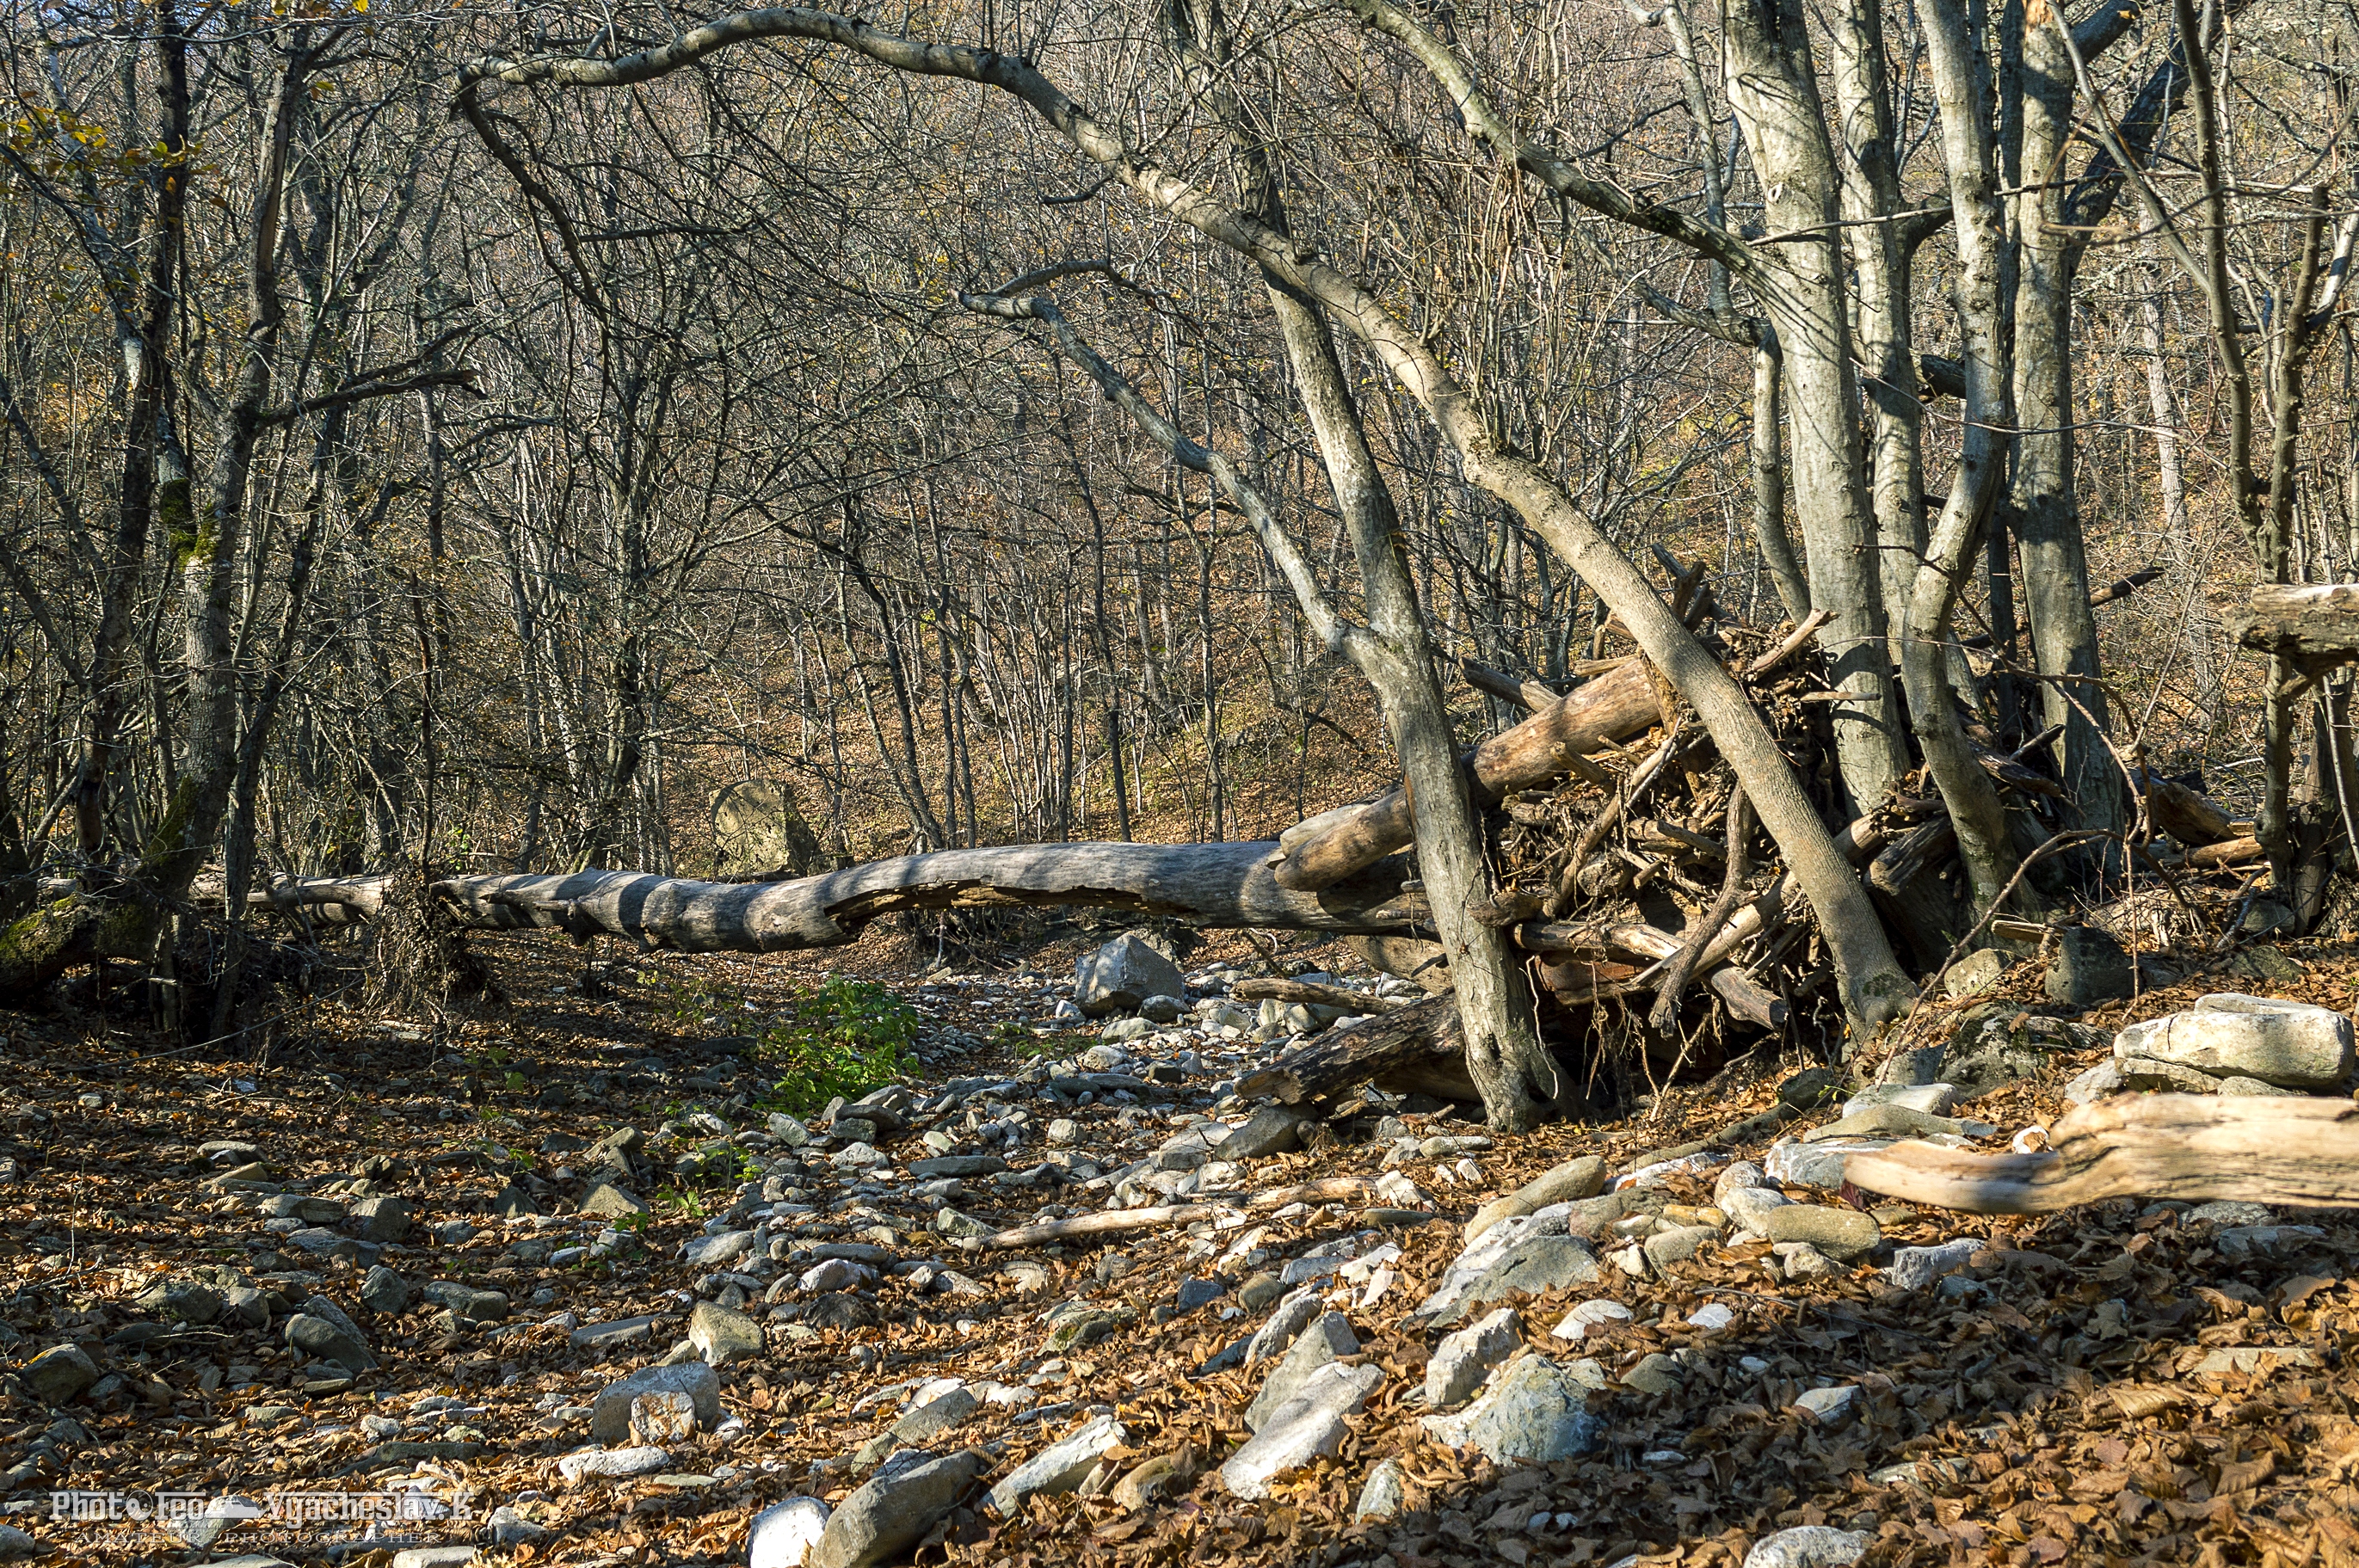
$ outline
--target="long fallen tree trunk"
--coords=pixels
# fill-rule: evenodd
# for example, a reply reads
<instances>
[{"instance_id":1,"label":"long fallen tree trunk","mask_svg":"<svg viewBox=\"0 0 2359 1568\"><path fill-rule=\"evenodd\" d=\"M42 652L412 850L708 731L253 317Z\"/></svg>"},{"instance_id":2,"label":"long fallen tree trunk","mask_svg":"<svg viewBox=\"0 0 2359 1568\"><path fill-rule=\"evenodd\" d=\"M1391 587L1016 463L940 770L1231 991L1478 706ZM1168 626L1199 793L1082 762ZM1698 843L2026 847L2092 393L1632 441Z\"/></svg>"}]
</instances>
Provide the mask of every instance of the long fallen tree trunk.
<instances>
[{"instance_id":1,"label":"long fallen tree trunk","mask_svg":"<svg viewBox=\"0 0 2359 1568\"><path fill-rule=\"evenodd\" d=\"M1539 712L1473 748L1468 762L1476 785L1495 796L1549 781L1571 770L1570 759L1603 749L1606 743L1641 733L1660 719L1658 691L1642 661L1633 659L1580 687ZM1334 884L1411 842L1414 826L1407 791L1398 786L1373 801L1327 816L1317 833L1288 844L1287 857L1275 870L1280 887L1305 892Z\"/></svg>"},{"instance_id":2,"label":"long fallen tree trunk","mask_svg":"<svg viewBox=\"0 0 2359 1568\"><path fill-rule=\"evenodd\" d=\"M1317 893L1279 888L1269 872L1274 841L1163 846L1130 843L1072 843L951 850L872 862L793 881L749 884L708 882L629 871L589 871L569 875L504 875L450 878L432 884L432 894L467 927L556 929L580 938L605 935L681 951L766 952L833 946L852 942L874 919L905 911L1032 906L1082 906L1127 910L1210 926L1362 933L1393 932L1419 923L1423 902L1402 891L1408 863L1395 860Z\"/></svg>"},{"instance_id":3,"label":"long fallen tree trunk","mask_svg":"<svg viewBox=\"0 0 2359 1568\"><path fill-rule=\"evenodd\" d=\"M2342 1098L2135 1095L2111 1098L2075 1109L2051 1126L2046 1152L1984 1155L1913 1141L1848 1157L1844 1175L1861 1190L1973 1214L2040 1214L2108 1198L2130 1196L2359 1207L2359 1105Z\"/></svg>"}]
</instances>

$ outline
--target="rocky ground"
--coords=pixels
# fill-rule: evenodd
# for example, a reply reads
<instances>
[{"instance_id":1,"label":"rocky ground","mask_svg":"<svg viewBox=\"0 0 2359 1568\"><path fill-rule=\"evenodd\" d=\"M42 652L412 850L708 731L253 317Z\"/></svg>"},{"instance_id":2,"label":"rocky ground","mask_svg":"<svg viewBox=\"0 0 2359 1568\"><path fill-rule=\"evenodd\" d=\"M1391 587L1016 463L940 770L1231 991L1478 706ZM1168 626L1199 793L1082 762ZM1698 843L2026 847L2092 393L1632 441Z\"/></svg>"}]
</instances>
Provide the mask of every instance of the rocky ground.
<instances>
[{"instance_id":1,"label":"rocky ground","mask_svg":"<svg viewBox=\"0 0 2359 1568\"><path fill-rule=\"evenodd\" d=\"M2047 1003L2036 964L1917 1015L1890 1084L1765 1061L1647 1100L1628 1119L1495 1141L1464 1110L1371 1096L1339 1124L1237 1100L1234 1082L1324 1017L1236 1007L1223 994L1247 967L1197 968L1176 1000L1108 1026L1073 1017L1070 968L898 982L925 1015L925 1071L860 1103L799 1119L768 1108L775 1074L745 1053L815 967L676 957L597 997L550 945L522 936L483 943L516 1000L440 1040L326 1002L288 1022L266 1061L203 1062L91 1016L0 1014L11 1102L0 1236L10 1377L0 1398L0 1552L62 1562L388 1564L1032 1563L1593 1563L2359 1562L2355 1227L2341 1214L2123 1201L2037 1220L1909 1211L1842 1186L1843 1150L1908 1134L2002 1149L2122 1072L2114 1032L2230 989L2349 1006L2343 955L2298 949L2093 1008ZM1007 1245L1006 1230L1110 1214L1147 1222L1094 1237Z\"/></svg>"}]
</instances>

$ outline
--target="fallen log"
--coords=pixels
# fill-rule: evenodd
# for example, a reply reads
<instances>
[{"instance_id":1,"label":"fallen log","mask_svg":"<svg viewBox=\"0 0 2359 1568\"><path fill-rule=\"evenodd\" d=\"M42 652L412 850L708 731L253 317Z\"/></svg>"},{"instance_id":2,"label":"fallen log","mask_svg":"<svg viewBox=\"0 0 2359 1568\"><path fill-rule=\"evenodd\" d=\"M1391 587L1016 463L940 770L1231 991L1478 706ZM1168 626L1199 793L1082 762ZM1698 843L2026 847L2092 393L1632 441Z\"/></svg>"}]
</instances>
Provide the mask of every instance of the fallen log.
<instances>
[{"instance_id":1,"label":"fallen log","mask_svg":"<svg viewBox=\"0 0 2359 1568\"><path fill-rule=\"evenodd\" d=\"M1851 1185L1901 1200L1973 1213L2038 1215L2112 1197L2246 1201L2283 1205L2359 1206L2359 1105L2342 1098L2129 1095L2076 1108L2049 1127L2048 1152L1984 1155L1915 1141L1848 1157L1844 1172Z\"/></svg>"},{"instance_id":2,"label":"fallen log","mask_svg":"<svg viewBox=\"0 0 2359 1568\"><path fill-rule=\"evenodd\" d=\"M1183 1205L1104 1211L1011 1228L980 1239L979 1248L992 1250L1046 1245L1071 1239L1184 1226L1208 1221L1222 1228L1239 1228L1246 1223L1246 1216L1234 1208L1216 1205Z\"/></svg>"},{"instance_id":3,"label":"fallen log","mask_svg":"<svg viewBox=\"0 0 2359 1568\"><path fill-rule=\"evenodd\" d=\"M2245 610L2229 616L2228 629L2241 645L2281 657L2305 668L2328 666L2359 658L2359 584L2261 584L2253 589Z\"/></svg>"},{"instance_id":4,"label":"fallen log","mask_svg":"<svg viewBox=\"0 0 2359 1568\"><path fill-rule=\"evenodd\" d=\"M1080 906L1122 909L1210 926L1370 933L1398 931L1419 922L1423 901L1402 892L1407 862L1373 867L1350 881L1309 893L1279 888L1270 875L1274 842L1171 845L1073 843L951 850L873 862L793 881L761 884L708 882L628 871L590 871L570 875L499 875L451 878L434 883L431 892L464 925L495 929L554 928L577 935L603 934L680 951L770 952L842 945L880 916L905 911L995 907Z\"/></svg>"},{"instance_id":5,"label":"fallen log","mask_svg":"<svg viewBox=\"0 0 2359 1568\"><path fill-rule=\"evenodd\" d=\"M2196 791L2142 769L2136 777L2152 825L2190 850L2235 838L2229 816L2216 804Z\"/></svg>"},{"instance_id":6,"label":"fallen log","mask_svg":"<svg viewBox=\"0 0 2359 1568\"><path fill-rule=\"evenodd\" d=\"M1660 719L1658 699L1643 661L1632 660L1592 679L1529 718L1474 748L1467 762L1477 787L1494 797L1546 782L1568 769L1558 751L1579 755L1603 749L1606 742L1639 734ZM1298 840L1290 840L1287 857L1275 870L1277 887L1308 892L1333 885L1412 841L1412 815L1405 788L1397 787Z\"/></svg>"},{"instance_id":7,"label":"fallen log","mask_svg":"<svg viewBox=\"0 0 2359 1568\"><path fill-rule=\"evenodd\" d=\"M1611 950L1660 962L1676 957L1683 944L1679 936L1637 921L1600 923L1527 923L1514 931L1517 944L1532 953L1579 953ZM1725 967L1726 950L1715 960L1708 945L1697 967L1712 962L1715 966L1701 978L1735 1016L1772 1031L1782 1029L1791 1014L1788 1002L1732 967ZM1639 972L1601 973L1584 987L1574 984L1550 986L1559 1001L1570 1006L1629 994L1644 989L1652 968ZM1568 966L1551 966L1551 980L1558 969ZM1592 963L1593 971L1603 971L1603 966Z\"/></svg>"},{"instance_id":8,"label":"fallen log","mask_svg":"<svg viewBox=\"0 0 2359 1568\"><path fill-rule=\"evenodd\" d=\"M2210 870L2246 863L2265 858L2266 852L2256 836L2247 836L2195 848L2187 852L2184 862L2190 867Z\"/></svg>"},{"instance_id":9,"label":"fallen log","mask_svg":"<svg viewBox=\"0 0 2359 1568\"><path fill-rule=\"evenodd\" d=\"M1231 999L1240 1001L1276 1000L1284 1003L1336 1008L1348 1014L1367 1015L1386 1013L1413 1004L1406 999L1381 997L1340 987L1287 979L1256 978L1236 981L1230 989Z\"/></svg>"},{"instance_id":10,"label":"fallen log","mask_svg":"<svg viewBox=\"0 0 2359 1568\"><path fill-rule=\"evenodd\" d=\"M1289 1105L1331 1097L1358 1084L1372 1081L1398 1092L1427 1092L1455 1099L1478 1098L1465 1066L1455 1002L1446 996L1427 999L1388 1014L1333 1029L1239 1081L1236 1092L1241 1098L1275 1099Z\"/></svg>"}]
</instances>

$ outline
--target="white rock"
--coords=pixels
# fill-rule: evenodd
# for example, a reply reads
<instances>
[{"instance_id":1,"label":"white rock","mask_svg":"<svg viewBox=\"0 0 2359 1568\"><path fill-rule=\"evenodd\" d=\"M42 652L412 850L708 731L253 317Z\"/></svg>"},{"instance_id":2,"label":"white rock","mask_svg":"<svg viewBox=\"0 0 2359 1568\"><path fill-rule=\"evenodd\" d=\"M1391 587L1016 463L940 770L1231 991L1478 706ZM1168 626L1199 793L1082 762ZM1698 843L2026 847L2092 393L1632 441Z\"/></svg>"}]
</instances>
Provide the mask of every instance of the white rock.
<instances>
[{"instance_id":1,"label":"white rock","mask_svg":"<svg viewBox=\"0 0 2359 1568\"><path fill-rule=\"evenodd\" d=\"M800 1568L821 1535L830 1514L828 1504L814 1497L797 1497L773 1505L756 1515L749 1528L747 1568Z\"/></svg>"},{"instance_id":2,"label":"white rock","mask_svg":"<svg viewBox=\"0 0 2359 1568\"><path fill-rule=\"evenodd\" d=\"M1796 1399L1795 1404L1812 1412L1821 1425L1831 1430L1838 1430L1848 1425L1856 1418L1860 1390L1854 1385L1842 1385L1805 1391Z\"/></svg>"},{"instance_id":3,"label":"white rock","mask_svg":"<svg viewBox=\"0 0 2359 1568\"><path fill-rule=\"evenodd\" d=\"M1461 1414L1425 1416L1419 1424L1430 1438L1450 1447L1477 1447L1496 1465L1513 1462L1545 1463L1575 1456L1593 1447L1601 1422L1585 1408L1590 1386L1573 1371L1535 1353L1516 1359L1497 1375L1481 1398Z\"/></svg>"},{"instance_id":4,"label":"white rock","mask_svg":"<svg viewBox=\"0 0 2359 1568\"><path fill-rule=\"evenodd\" d=\"M1913 1086L1876 1085L1864 1089L1845 1102L1842 1114L1846 1117L1873 1107L1889 1105L1938 1116L1948 1116L1957 1101L1957 1089L1953 1084L1937 1082L1932 1084Z\"/></svg>"},{"instance_id":5,"label":"white rock","mask_svg":"<svg viewBox=\"0 0 2359 1568\"><path fill-rule=\"evenodd\" d=\"M1251 1500L1266 1497L1274 1478L1338 1451L1347 1432L1343 1418L1360 1410L1384 1376L1378 1367L1330 1364L1321 1367L1220 1469L1222 1482L1233 1495Z\"/></svg>"},{"instance_id":6,"label":"white rock","mask_svg":"<svg viewBox=\"0 0 2359 1568\"><path fill-rule=\"evenodd\" d=\"M1769 1210L1788 1206L1792 1202L1776 1188L1765 1186L1743 1186L1730 1189L1720 1196L1719 1206L1739 1230L1756 1235L1766 1235L1766 1225L1763 1217Z\"/></svg>"},{"instance_id":7,"label":"white rock","mask_svg":"<svg viewBox=\"0 0 2359 1568\"><path fill-rule=\"evenodd\" d=\"M2354 1037L2351 1021L2343 1014L2312 1004L2225 993L2202 997L2189 1011L2128 1025L2114 1039L2116 1057L2145 1057L2195 1068L2215 1076L2243 1076L2287 1087L2325 1087L2342 1084L2353 1072Z\"/></svg>"},{"instance_id":8,"label":"white rock","mask_svg":"<svg viewBox=\"0 0 2359 1568\"><path fill-rule=\"evenodd\" d=\"M988 1496L990 1507L1004 1517L1012 1513L1025 1498L1036 1494L1070 1492L1080 1486L1107 1451L1125 1441L1126 1431L1112 1415L1101 1416L1020 1465L992 1487Z\"/></svg>"},{"instance_id":9,"label":"white rock","mask_svg":"<svg viewBox=\"0 0 2359 1568\"><path fill-rule=\"evenodd\" d=\"M1804 1526L1780 1530L1757 1541L1745 1558L1743 1568L1847 1568L1864 1556L1872 1539L1866 1532L1843 1531L1828 1526Z\"/></svg>"},{"instance_id":10,"label":"white rock","mask_svg":"<svg viewBox=\"0 0 2359 1568\"><path fill-rule=\"evenodd\" d=\"M1633 1320L1631 1309L1620 1303L1607 1298L1597 1298L1576 1304L1551 1332L1553 1337L1577 1341L1591 1334L1606 1333Z\"/></svg>"},{"instance_id":11,"label":"white rock","mask_svg":"<svg viewBox=\"0 0 2359 1568\"><path fill-rule=\"evenodd\" d=\"M1243 1364L1250 1365L1285 1352L1302 1330L1320 1314L1321 1302L1319 1291L1308 1289L1293 1292L1280 1301L1270 1317L1250 1340L1243 1356Z\"/></svg>"},{"instance_id":12,"label":"white rock","mask_svg":"<svg viewBox=\"0 0 2359 1568\"><path fill-rule=\"evenodd\" d=\"M1690 1326L1708 1332L1717 1332L1727 1327L1736 1320L1736 1313L1723 1303L1711 1303L1701 1307L1689 1315L1688 1322Z\"/></svg>"},{"instance_id":13,"label":"white rock","mask_svg":"<svg viewBox=\"0 0 2359 1568\"><path fill-rule=\"evenodd\" d=\"M615 1449L585 1449L561 1456L558 1464L561 1476L571 1484L587 1476L621 1477L649 1473L662 1469L672 1461L669 1451L658 1447L638 1446Z\"/></svg>"}]
</instances>

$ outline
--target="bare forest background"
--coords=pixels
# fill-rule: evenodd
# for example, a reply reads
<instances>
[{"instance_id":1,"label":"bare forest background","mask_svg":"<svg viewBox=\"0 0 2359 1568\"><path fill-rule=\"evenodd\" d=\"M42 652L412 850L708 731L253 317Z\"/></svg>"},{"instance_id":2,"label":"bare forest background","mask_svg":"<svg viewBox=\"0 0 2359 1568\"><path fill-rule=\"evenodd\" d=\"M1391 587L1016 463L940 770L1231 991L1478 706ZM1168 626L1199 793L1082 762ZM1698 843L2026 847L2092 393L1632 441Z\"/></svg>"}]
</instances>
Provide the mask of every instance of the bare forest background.
<instances>
[{"instance_id":1,"label":"bare forest background","mask_svg":"<svg viewBox=\"0 0 2359 1568\"><path fill-rule=\"evenodd\" d=\"M196 855L234 873L344 874L421 862L440 874L617 867L711 875L712 793L749 777L788 781L829 863L1015 840L1256 838L1400 776L1367 686L1305 616L1233 503L1109 403L1049 337L963 308L959 295L1081 258L1111 264L1057 285L1066 315L1183 432L1247 470L1300 542L1331 602L1359 614L1360 576L1255 264L1136 200L1005 92L911 76L790 38L722 51L611 92L516 84L460 96L471 60L616 56L700 22L651 6L151 4L10 6L0 246L0 869L70 876L138 857L210 768L226 805ZM2269 568L2239 501L2232 394L2202 278L2126 190L2080 227L2054 200L2148 110L2143 189L2191 233L2215 194L2228 290L2269 430L2289 284L2310 265L2307 407L2295 421L2289 579L2348 579L2359 535L2354 346L2339 289L2351 246L2353 7L2310 0L2071 16L2090 58L2054 166L1996 170L2010 243L2069 243L2068 554L2026 556L2003 498L1954 611L1984 716L2019 745L2064 701L2019 607L2060 559L2086 558L2075 592L2157 573L2096 611L2101 679L2080 687L2119 757L2186 776L2245 816L2259 804L2268 660L2235 647L2223 619ZM1605 218L1500 161L1395 41L1331 8L1246 0L1222 18L1228 75L1274 159L1291 218L1482 396L1494 439L1538 465L1659 583L1656 546L1706 571L1718 604L1765 628L1787 619L1756 516L1756 353L1724 333L1726 273L1679 238ZM1525 1L1421 12L1498 104L1600 187L1777 245L1755 154L1731 121L1722 21L1607 4ZM1385 479L1462 742L1493 732L1516 710L1458 680L1462 658L1562 686L1611 644L1598 598L1516 513L1463 478L1452 449L1358 341L1336 345ZM1246 177L1155 5L984 0L875 18L878 27L995 50L1038 67L1169 167L1217 191ZM1923 452L1919 486L1937 511L1967 427L1956 391L1958 248L1932 238L1952 206L1935 87L1918 16L1902 5L1871 16L1888 61L1895 188L1912 319ZM2219 177L2207 185L2178 42L2188 20L2206 28ZM2059 26L2032 0L1973 17L1993 40ZM1989 58L1995 119L2022 113L2021 59Z\"/></svg>"}]
</instances>

